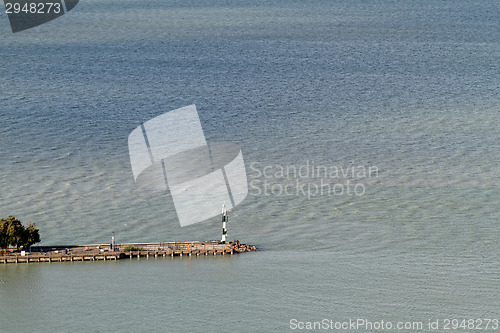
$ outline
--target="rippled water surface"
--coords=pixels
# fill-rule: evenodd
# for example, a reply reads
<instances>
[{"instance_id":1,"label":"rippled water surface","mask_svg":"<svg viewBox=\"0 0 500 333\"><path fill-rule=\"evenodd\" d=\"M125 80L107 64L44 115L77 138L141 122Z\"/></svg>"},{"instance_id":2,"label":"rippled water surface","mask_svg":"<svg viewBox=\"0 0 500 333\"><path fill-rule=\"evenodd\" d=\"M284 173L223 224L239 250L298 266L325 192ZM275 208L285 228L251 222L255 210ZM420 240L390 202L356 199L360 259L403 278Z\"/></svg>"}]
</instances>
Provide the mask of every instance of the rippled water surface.
<instances>
[{"instance_id":1,"label":"rippled water surface","mask_svg":"<svg viewBox=\"0 0 500 333\"><path fill-rule=\"evenodd\" d=\"M228 257L124 260L110 263L25 264L0 265L0 331L11 332L134 332L139 331L200 332L254 332L289 331L291 318L303 321L366 319L374 321L422 321L426 332L429 319L499 318L500 256L500 135L500 38L499 3L495 1L317 1L167 1L81 1L70 13L39 27L12 35L5 13L0 14L0 216L14 215L24 222L35 221L45 244L109 242L113 230L119 242L217 239L220 235L219 217L181 229L170 196L146 191L135 186L126 145L129 133L143 122L170 110L196 103L207 141L233 141L241 147L247 168L251 194L230 215L229 236L261 247L260 252ZM310 172L316 167L332 169L374 168L375 174L315 177ZM309 170L306 176L278 173L286 167ZM330 185L332 192L315 192L322 181ZM358 192L345 193L350 183Z\"/></svg>"}]
</instances>

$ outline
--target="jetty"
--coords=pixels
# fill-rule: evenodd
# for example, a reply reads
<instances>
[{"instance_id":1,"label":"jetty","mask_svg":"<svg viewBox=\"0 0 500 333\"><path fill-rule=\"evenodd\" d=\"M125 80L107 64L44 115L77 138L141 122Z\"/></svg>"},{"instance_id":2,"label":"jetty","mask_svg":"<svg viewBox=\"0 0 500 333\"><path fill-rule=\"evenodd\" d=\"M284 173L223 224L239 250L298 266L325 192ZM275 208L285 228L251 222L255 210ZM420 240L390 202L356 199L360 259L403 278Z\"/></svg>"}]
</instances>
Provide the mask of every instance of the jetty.
<instances>
[{"instance_id":1,"label":"jetty","mask_svg":"<svg viewBox=\"0 0 500 333\"><path fill-rule=\"evenodd\" d=\"M194 242L171 242L149 243L101 244L71 245L45 246L32 246L30 252L26 251L14 252L3 250L0 254L0 264L15 263L48 262L98 261L110 261L123 259L169 257L230 255L258 250L255 246L240 243L239 241L230 242L212 241L198 241Z\"/></svg>"}]
</instances>

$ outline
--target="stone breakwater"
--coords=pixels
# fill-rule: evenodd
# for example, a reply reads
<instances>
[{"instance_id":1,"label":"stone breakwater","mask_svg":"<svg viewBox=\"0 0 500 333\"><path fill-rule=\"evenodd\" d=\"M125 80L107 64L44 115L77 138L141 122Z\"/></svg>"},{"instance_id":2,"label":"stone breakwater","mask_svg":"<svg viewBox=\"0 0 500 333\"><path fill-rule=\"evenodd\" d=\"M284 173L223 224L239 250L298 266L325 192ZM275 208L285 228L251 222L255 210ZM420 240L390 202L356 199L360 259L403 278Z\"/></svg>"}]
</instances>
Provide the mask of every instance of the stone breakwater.
<instances>
[{"instance_id":1,"label":"stone breakwater","mask_svg":"<svg viewBox=\"0 0 500 333\"><path fill-rule=\"evenodd\" d=\"M187 256L229 255L258 250L255 246L244 244L239 242L231 242L223 244L219 241L210 241L198 242L171 242L149 243L136 243L116 244L113 246L109 244L67 245L49 246L33 246L30 252L26 251L14 252L7 250L0 251L0 263L20 263L43 262L62 262L108 260L118 260L128 258L137 258Z\"/></svg>"}]
</instances>

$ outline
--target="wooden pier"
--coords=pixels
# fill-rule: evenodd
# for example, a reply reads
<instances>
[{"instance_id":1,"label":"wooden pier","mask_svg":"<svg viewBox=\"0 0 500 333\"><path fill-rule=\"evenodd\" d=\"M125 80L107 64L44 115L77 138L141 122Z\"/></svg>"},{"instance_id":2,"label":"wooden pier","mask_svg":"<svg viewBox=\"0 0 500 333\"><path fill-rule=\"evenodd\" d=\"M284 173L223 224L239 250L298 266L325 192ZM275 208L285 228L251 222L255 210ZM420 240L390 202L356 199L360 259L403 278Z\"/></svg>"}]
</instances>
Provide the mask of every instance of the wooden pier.
<instances>
[{"instance_id":1,"label":"wooden pier","mask_svg":"<svg viewBox=\"0 0 500 333\"><path fill-rule=\"evenodd\" d=\"M204 256L231 255L238 253L253 251L258 249L254 246L232 242L223 244L219 241L208 241L206 242L176 242L115 244L114 249L108 244L71 245L49 246L32 246L31 253L25 252L17 252L13 253L7 252L0 253L0 263L20 263L43 262L62 262L85 261L110 261L130 258L144 258L195 256Z\"/></svg>"}]
</instances>

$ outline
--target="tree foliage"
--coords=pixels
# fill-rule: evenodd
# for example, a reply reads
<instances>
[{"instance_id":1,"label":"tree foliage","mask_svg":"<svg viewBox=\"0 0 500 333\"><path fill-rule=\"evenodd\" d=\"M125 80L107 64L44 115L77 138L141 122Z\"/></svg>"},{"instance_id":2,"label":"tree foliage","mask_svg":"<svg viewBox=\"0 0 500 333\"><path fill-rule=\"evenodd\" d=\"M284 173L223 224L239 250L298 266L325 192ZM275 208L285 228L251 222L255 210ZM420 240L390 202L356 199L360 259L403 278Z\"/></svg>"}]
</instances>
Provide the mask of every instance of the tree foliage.
<instances>
[{"instance_id":1,"label":"tree foliage","mask_svg":"<svg viewBox=\"0 0 500 333\"><path fill-rule=\"evenodd\" d=\"M26 229L20 221L13 216L9 216L8 218L4 218L0 219L0 248L7 248L9 245L16 246L18 250L21 247L26 248L36 243L40 242L39 230L35 228L35 223L30 223Z\"/></svg>"}]
</instances>

